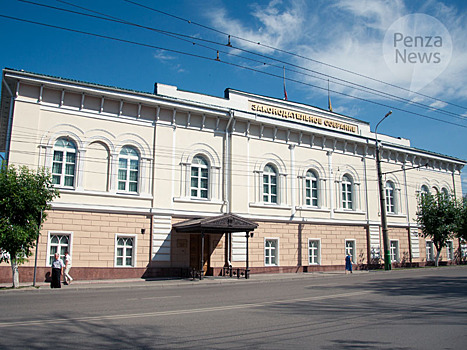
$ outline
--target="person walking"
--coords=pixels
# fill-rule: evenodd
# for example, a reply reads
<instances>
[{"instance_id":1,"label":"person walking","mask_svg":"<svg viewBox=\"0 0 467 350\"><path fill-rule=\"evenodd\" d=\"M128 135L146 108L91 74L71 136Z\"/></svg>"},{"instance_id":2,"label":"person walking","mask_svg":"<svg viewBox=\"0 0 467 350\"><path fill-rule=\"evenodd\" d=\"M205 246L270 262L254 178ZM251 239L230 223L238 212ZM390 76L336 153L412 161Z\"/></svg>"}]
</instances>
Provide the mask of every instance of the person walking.
<instances>
[{"instance_id":1,"label":"person walking","mask_svg":"<svg viewBox=\"0 0 467 350\"><path fill-rule=\"evenodd\" d=\"M65 253L65 261L64 280L64 284L67 285L72 284L70 283L74 280L73 279L70 275L69 272L72 266L72 260L71 256L67 250Z\"/></svg>"},{"instance_id":2,"label":"person walking","mask_svg":"<svg viewBox=\"0 0 467 350\"><path fill-rule=\"evenodd\" d=\"M54 255L54 259L52 263L52 275L51 288L61 288L61 275L64 267L64 263L63 262L60 258L59 253L55 253Z\"/></svg>"},{"instance_id":3,"label":"person walking","mask_svg":"<svg viewBox=\"0 0 467 350\"><path fill-rule=\"evenodd\" d=\"M345 258L345 273L352 273L352 259L350 255L348 253L347 256Z\"/></svg>"}]
</instances>

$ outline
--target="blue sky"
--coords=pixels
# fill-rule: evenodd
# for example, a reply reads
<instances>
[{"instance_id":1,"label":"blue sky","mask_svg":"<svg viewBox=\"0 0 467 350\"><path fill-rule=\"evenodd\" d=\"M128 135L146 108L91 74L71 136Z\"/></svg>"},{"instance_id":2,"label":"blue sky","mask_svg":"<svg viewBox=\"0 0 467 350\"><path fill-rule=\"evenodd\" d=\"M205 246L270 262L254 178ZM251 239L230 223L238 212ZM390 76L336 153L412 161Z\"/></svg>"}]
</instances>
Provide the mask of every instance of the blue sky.
<instances>
[{"instance_id":1,"label":"blue sky","mask_svg":"<svg viewBox=\"0 0 467 350\"><path fill-rule=\"evenodd\" d=\"M56 1L34 0L35 2L90 14L96 12L136 24L183 35L165 35L160 32L55 10L15 0L0 0L0 15L13 17L135 42L150 46L143 46L76 33L0 17L0 30L2 34L1 66L152 93L155 82L174 85L181 89L222 97L225 87L283 99L283 66L287 77L286 83L289 100L326 108L328 79L333 110L368 122L373 126L391 109L394 113L379 126L379 132L410 139L412 146L467 160L467 5L466 1L352 0L217 1L81 0ZM404 65L391 65L398 53L413 54L420 59L420 55L438 53L438 62L406 61ZM417 35L425 39L423 47L410 41ZM467 176L463 177L463 193L467 193ZM395 44L394 32L405 38ZM232 48L218 43L228 44L227 33L231 35ZM132 1L162 12L135 5ZM433 45L435 37L443 41ZM220 62L215 61L218 49Z\"/></svg>"}]
</instances>

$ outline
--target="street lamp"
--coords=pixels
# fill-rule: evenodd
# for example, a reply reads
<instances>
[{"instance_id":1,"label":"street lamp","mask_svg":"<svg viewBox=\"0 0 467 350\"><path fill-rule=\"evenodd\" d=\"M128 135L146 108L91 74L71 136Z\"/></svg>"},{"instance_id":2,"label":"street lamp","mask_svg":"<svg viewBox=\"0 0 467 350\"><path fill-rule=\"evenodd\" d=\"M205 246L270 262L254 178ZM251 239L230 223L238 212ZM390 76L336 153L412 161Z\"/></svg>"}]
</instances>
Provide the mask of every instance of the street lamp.
<instances>
[{"instance_id":1,"label":"street lamp","mask_svg":"<svg viewBox=\"0 0 467 350\"><path fill-rule=\"evenodd\" d=\"M377 129L380 123L393 113L390 110L377 124L375 129L376 145L376 161L378 177L378 181L380 200L381 215L382 233L383 237L384 259L384 270L391 270L390 245L389 247L388 230L386 212L385 193L383 185L382 176L381 165L380 152L378 138Z\"/></svg>"}]
</instances>

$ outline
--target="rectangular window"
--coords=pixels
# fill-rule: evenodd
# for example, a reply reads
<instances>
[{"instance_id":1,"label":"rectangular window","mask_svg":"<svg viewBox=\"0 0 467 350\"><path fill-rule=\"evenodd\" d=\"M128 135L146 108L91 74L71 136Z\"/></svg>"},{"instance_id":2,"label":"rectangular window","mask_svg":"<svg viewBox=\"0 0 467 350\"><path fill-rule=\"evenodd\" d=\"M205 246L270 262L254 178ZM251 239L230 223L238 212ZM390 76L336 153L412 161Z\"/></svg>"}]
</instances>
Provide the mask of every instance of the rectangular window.
<instances>
[{"instance_id":1,"label":"rectangular window","mask_svg":"<svg viewBox=\"0 0 467 350\"><path fill-rule=\"evenodd\" d=\"M309 242L308 246L309 258L309 264L312 265L319 265L320 263L320 240L316 240L310 239Z\"/></svg>"},{"instance_id":2,"label":"rectangular window","mask_svg":"<svg viewBox=\"0 0 467 350\"><path fill-rule=\"evenodd\" d=\"M448 241L446 245L446 252L447 260L450 261L454 260L454 252L453 243L452 241Z\"/></svg>"},{"instance_id":3,"label":"rectangular window","mask_svg":"<svg viewBox=\"0 0 467 350\"><path fill-rule=\"evenodd\" d=\"M356 243L355 245L355 240L345 240L345 256L350 255L351 257L352 262L355 263L355 257L356 247L355 249Z\"/></svg>"},{"instance_id":4,"label":"rectangular window","mask_svg":"<svg viewBox=\"0 0 467 350\"><path fill-rule=\"evenodd\" d=\"M461 246L461 255L462 259L463 259L467 258L467 245L466 243L462 243Z\"/></svg>"},{"instance_id":5,"label":"rectangular window","mask_svg":"<svg viewBox=\"0 0 467 350\"><path fill-rule=\"evenodd\" d=\"M119 267L135 267L135 252L136 236L126 236L116 235L116 248L115 261L115 265Z\"/></svg>"},{"instance_id":6,"label":"rectangular window","mask_svg":"<svg viewBox=\"0 0 467 350\"><path fill-rule=\"evenodd\" d=\"M278 240L276 239L266 239L265 244L265 266L277 266L278 264L278 258L277 260L278 254L278 248L277 250L278 244Z\"/></svg>"},{"instance_id":7,"label":"rectangular window","mask_svg":"<svg viewBox=\"0 0 467 350\"><path fill-rule=\"evenodd\" d=\"M390 256L391 262L399 262L399 242L395 240L391 240L390 243Z\"/></svg>"},{"instance_id":8,"label":"rectangular window","mask_svg":"<svg viewBox=\"0 0 467 350\"><path fill-rule=\"evenodd\" d=\"M70 252L71 244L70 246L71 240L71 233L56 233L49 233L48 247L48 253L47 266L51 266L52 262L53 262L55 253L59 253L62 260L64 259L65 254L66 250Z\"/></svg>"},{"instance_id":9,"label":"rectangular window","mask_svg":"<svg viewBox=\"0 0 467 350\"><path fill-rule=\"evenodd\" d=\"M432 241L426 241L426 261L434 261L434 245Z\"/></svg>"}]
</instances>

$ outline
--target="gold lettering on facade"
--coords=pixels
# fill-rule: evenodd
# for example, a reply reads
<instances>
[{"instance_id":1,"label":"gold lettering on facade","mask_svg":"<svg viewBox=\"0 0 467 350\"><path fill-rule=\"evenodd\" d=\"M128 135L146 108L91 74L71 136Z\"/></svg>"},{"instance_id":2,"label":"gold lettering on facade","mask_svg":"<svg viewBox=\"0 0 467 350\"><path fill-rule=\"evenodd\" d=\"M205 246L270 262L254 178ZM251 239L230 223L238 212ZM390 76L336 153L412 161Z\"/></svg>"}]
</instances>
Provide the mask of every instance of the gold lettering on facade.
<instances>
[{"instance_id":1,"label":"gold lettering on facade","mask_svg":"<svg viewBox=\"0 0 467 350\"><path fill-rule=\"evenodd\" d=\"M256 112L266 113L275 116L279 116L283 118L297 120L301 121L305 121L309 123L318 125L322 125L326 127L345 131L355 133L359 132L356 126L332 120L328 119L325 119L307 114L292 111L284 109L277 108L270 106L254 103L250 103L250 107L251 111Z\"/></svg>"}]
</instances>

